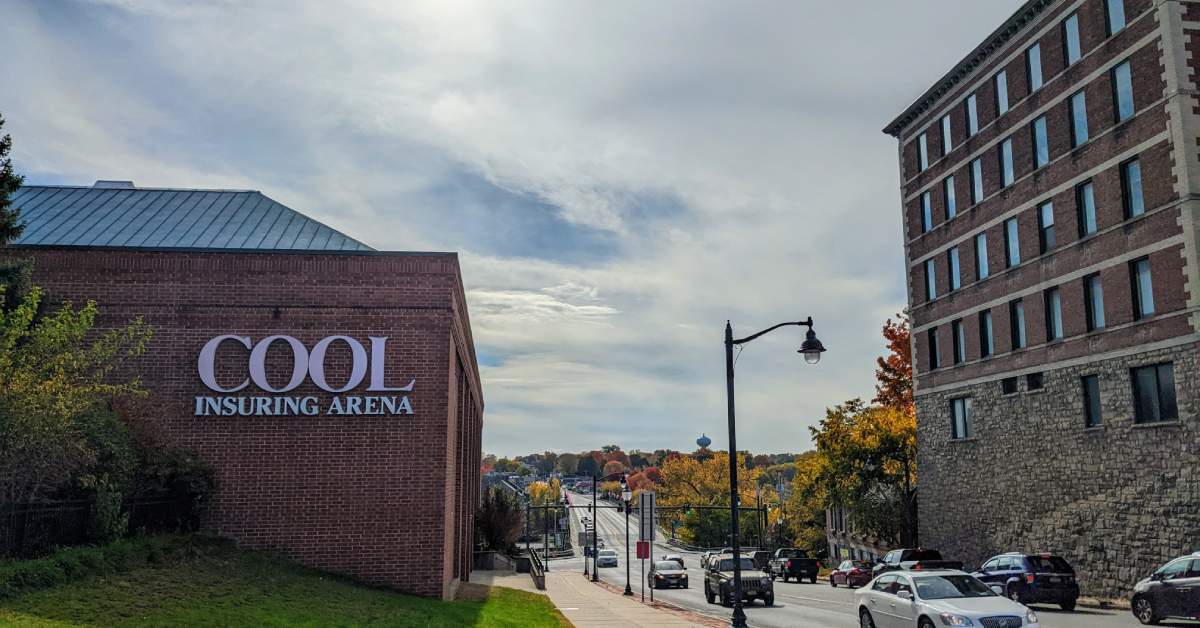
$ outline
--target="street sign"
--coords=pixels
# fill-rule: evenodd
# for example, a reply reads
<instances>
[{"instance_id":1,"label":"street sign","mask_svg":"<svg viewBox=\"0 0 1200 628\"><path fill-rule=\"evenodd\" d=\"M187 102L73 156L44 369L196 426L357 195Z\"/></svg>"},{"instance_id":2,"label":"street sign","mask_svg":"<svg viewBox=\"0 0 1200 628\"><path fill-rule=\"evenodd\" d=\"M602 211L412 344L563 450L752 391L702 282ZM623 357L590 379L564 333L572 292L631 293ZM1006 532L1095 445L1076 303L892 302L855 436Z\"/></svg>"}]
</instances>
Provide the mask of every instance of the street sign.
<instances>
[{"instance_id":1,"label":"street sign","mask_svg":"<svg viewBox=\"0 0 1200 628\"><path fill-rule=\"evenodd\" d=\"M638 541L636 546L637 558L644 560L650 558L650 543L647 541Z\"/></svg>"},{"instance_id":2,"label":"street sign","mask_svg":"<svg viewBox=\"0 0 1200 628\"><path fill-rule=\"evenodd\" d=\"M653 542L655 539L655 493L651 491L647 491L640 494L639 531L639 540Z\"/></svg>"}]
</instances>

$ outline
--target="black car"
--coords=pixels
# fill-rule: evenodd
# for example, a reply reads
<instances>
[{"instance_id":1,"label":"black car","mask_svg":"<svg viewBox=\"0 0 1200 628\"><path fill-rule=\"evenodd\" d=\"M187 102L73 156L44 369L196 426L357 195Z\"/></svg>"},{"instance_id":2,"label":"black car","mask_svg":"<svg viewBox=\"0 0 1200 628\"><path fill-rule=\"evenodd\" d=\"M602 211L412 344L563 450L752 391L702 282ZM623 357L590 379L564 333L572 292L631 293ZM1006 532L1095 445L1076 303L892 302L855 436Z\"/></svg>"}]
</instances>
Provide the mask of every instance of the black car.
<instances>
[{"instance_id":1,"label":"black car","mask_svg":"<svg viewBox=\"0 0 1200 628\"><path fill-rule=\"evenodd\" d=\"M685 569L676 560L661 560L655 562L651 568L649 579L653 588L657 589L678 587L683 588L689 588L688 575Z\"/></svg>"},{"instance_id":2,"label":"black car","mask_svg":"<svg viewBox=\"0 0 1200 628\"><path fill-rule=\"evenodd\" d=\"M944 560L941 554L936 550L920 548L913 549L897 549L889 551L880 562L873 567L872 575L876 576L890 571L903 570L921 570L944 569L961 570L963 566L962 562Z\"/></svg>"},{"instance_id":3,"label":"black car","mask_svg":"<svg viewBox=\"0 0 1200 628\"><path fill-rule=\"evenodd\" d=\"M1008 553L988 559L973 575L991 586L999 585L1009 598L1021 604L1042 603L1058 604L1065 611L1074 611L1079 595L1079 589L1073 568L1063 557L1047 553L1032 554Z\"/></svg>"},{"instance_id":4,"label":"black car","mask_svg":"<svg viewBox=\"0 0 1200 628\"><path fill-rule=\"evenodd\" d=\"M1172 560L1145 579L1135 585L1131 606L1134 616L1143 624L1151 625L1168 618L1200 618L1200 551L1193 554Z\"/></svg>"}]
</instances>

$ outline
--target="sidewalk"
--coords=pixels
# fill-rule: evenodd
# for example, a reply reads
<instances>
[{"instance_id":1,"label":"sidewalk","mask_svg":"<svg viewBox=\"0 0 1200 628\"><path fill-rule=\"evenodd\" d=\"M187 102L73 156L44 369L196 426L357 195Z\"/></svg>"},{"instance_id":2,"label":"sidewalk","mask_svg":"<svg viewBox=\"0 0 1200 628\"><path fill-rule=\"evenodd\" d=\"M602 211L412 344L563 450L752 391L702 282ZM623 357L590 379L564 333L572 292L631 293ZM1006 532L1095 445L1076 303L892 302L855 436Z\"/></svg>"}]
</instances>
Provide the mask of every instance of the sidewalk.
<instances>
[{"instance_id":1,"label":"sidewalk","mask_svg":"<svg viewBox=\"0 0 1200 628\"><path fill-rule=\"evenodd\" d=\"M546 592L554 604L572 624L578 628L605 627L643 627L647 628L670 627L689 627L706 628L714 624L709 621L692 621L678 614L649 606L593 583L577 572L554 571L546 574Z\"/></svg>"}]
</instances>

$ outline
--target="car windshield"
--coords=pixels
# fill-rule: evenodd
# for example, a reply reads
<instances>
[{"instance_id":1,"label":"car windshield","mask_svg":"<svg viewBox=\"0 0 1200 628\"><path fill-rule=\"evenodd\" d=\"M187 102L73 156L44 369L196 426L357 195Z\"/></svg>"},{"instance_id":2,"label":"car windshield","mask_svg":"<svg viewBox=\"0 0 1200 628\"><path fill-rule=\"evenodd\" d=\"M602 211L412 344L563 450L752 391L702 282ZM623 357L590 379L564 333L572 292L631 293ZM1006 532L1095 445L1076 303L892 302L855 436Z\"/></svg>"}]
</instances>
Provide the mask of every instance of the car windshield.
<instances>
[{"instance_id":1,"label":"car windshield","mask_svg":"<svg viewBox=\"0 0 1200 628\"><path fill-rule=\"evenodd\" d=\"M734 566L733 558L726 558L720 560L719 571L732 571ZM741 558L741 570L753 570L756 568L752 560L748 558Z\"/></svg>"},{"instance_id":2,"label":"car windshield","mask_svg":"<svg viewBox=\"0 0 1200 628\"><path fill-rule=\"evenodd\" d=\"M1066 560L1058 556L1050 556L1046 557L1040 556L1028 556L1027 558L1033 571L1037 572L1068 573L1074 573L1073 568L1068 564Z\"/></svg>"},{"instance_id":3,"label":"car windshield","mask_svg":"<svg viewBox=\"0 0 1200 628\"><path fill-rule=\"evenodd\" d=\"M659 571L676 571L680 569L680 567L678 563L674 561L661 561L656 563L655 569Z\"/></svg>"},{"instance_id":4,"label":"car windshield","mask_svg":"<svg viewBox=\"0 0 1200 628\"><path fill-rule=\"evenodd\" d=\"M905 553L901 561L939 561L943 560L942 556L937 550L912 550Z\"/></svg>"},{"instance_id":5,"label":"car windshield","mask_svg":"<svg viewBox=\"0 0 1200 628\"><path fill-rule=\"evenodd\" d=\"M957 598L966 598L987 597L996 595L989 587L975 577L963 574L963 575L929 576L914 578L917 593L919 598L929 600Z\"/></svg>"},{"instance_id":6,"label":"car windshield","mask_svg":"<svg viewBox=\"0 0 1200 628\"><path fill-rule=\"evenodd\" d=\"M613 550L603 550L599 552L599 556L603 556L607 557L611 556L615 557L617 553Z\"/></svg>"}]
</instances>

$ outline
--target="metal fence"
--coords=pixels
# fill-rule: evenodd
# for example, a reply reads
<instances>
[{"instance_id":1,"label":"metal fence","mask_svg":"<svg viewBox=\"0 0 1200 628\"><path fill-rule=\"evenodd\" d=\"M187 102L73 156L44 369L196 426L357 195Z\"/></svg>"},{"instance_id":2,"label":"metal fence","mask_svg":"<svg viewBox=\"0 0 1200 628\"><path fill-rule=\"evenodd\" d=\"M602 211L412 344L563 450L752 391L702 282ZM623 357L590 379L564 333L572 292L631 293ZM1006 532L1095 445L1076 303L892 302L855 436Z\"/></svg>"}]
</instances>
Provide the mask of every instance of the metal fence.
<instances>
[{"instance_id":1,"label":"metal fence","mask_svg":"<svg viewBox=\"0 0 1200 628\"><path fill-rule=\"evenodd\" d=\"M0 558L31 558L48 554L61 547L85 544L93 541L93 526L95 502L90 499L0 506ZM198 511L196 501L189 497L154 496L130 499L123 502L123 512L129 515L129 533L173 532L194 530L198 524Z\"/></svg>"}]
</instances>

